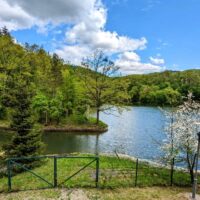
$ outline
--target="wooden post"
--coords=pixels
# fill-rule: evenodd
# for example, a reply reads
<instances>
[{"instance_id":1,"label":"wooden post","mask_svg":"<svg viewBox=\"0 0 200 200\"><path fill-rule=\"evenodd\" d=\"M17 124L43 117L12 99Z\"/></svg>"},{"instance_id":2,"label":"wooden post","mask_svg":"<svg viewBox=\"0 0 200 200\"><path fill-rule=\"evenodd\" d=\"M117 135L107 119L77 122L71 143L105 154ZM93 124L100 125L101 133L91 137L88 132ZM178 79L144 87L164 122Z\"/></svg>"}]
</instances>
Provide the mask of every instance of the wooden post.
<instances>
[{"instance_id":1,"label":"wooden post","mask_svg":"<svg viewBox=\"0 0 200 200\"><path fill-rule=\"evenodd\" d=\"M96 160L96 179L95 184L96 182L96 188L100 187L99 186L99 157L97 157Z\"/></svg>"},{"instance_id":2,"label":"wooden post","mask_svg":"<svg viewBox=\"0 0 200 200\"><path fill-rule=\"evenodd\" d=\"M136 161L136 165L135 170L136 168L135 175L135 188L137 186L137 182L138 174L138 158Z\"/></svg>"},{"instance_id":3,"label":"wooden post","mask_svg":"<svg viewBox=\"0 0 200 200\"><path fill-rule=\"evenodd\" d=\"M171 167L170 180L170 185L172 186L173 185L173 181L174 167L174 157L171 162Z\"/></svg>"},{"instance_id":4,"label":"wooden post","mask_svg":"<svg viewBox=\"0 0 200 200\"><path fill-rule=\"evenodd\" d=\"M8 190L9 192L12 188L11 177L11 162L9 159L7 162L7 166L8 180Z\"/></svg>"},{"instance_id":5,"label":"wooden post","mask_svg":"<svg viewBox=\"0 0 200 200\"><path fill-rule=\"evenodd\" d=\"M58 157L54 156L54 187L57 187L57 158Z\"/></svg>"}]
</instances>

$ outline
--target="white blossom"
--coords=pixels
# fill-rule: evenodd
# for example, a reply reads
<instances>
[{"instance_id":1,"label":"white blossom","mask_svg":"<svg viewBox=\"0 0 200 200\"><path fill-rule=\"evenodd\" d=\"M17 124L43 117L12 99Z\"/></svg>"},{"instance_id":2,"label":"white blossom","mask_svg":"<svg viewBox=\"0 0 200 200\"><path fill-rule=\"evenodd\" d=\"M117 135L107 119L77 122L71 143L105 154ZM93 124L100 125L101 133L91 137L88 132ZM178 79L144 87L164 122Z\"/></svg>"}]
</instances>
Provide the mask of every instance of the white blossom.
<instances>
[{"instance_id":1,"label":"white blossom","mask_svg":"<svg viewBox=\"0 0 200 200\"><path fill-rule=\"evenodd\" d=\"M165 154L164 159L170 162L174 157L175 161L183 161L186 163L191 176L191 181L193 181L193 172L196 156L198 139L197 138L197 134L200 129L200 125L197 124L200 122L200 103L195 102L192 98L193 98L192 93L189 93L185 102L175 110L169 111L164 111L167 120L165 132L166 134L166 138L163 142L162 149Z\"/></svg>"}]
</instances>

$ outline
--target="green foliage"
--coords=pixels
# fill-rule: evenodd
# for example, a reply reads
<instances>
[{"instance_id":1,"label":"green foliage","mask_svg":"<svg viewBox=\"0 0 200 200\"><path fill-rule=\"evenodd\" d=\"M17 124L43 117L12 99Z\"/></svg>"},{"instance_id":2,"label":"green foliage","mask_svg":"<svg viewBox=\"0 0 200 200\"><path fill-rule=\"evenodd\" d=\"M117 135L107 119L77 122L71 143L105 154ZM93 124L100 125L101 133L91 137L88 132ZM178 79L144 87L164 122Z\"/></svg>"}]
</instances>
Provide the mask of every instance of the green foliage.
<instances>
[{"instance_id":1,"label":"green foliage","mask_svg":"<svg viewBox=\"0 0 200 200\"><path fill-rule=\"evenodd\" d=\"M16 133L9 144L5 145L3 149L4 149L6 157L16 157L31 156L40 154L42 145L41 140L41 136L40 132L34 129L34 120L32 116L32 112L31 107L32 99L34 92L32 85L32 77L27 67L25 62L23 67L19 66L14 69L14 71L9 74L5 87L7 90L8 96L6 96L9 103L10 104L6 105L12 109L11 122L11 127L15 129ZM32 164L32 160L25 163ZM13 96L9 99L7 98Z\"/></svg>"},{"instance_id":2,"label":"green foliage","mask_svg":"<svg viewBox=\"0 0 200 200\"><path fill-rule=\"evenodd\" d=\"M33 109L35 110L37 115L38 115L38 118L41 123L48 123L48 119L49 107L49 101L47 97L43 94L40 92L33 98L32 105Z\"/></svg>"},{"instance_id":3,"label":"green foliage","mask_svg":"<svg viewBox=\"0 0 200 200\"><path fill-rule=\"evenodd\" d=\"M49 111L50 121L56 121L58 124L60 120L63 115L64 111L63 102L63 97L62 93L58 92L57 92L55 97L50 100L49 105Z\"/></svg>"},{"instance_id":4,"label":"green foliage","mask_svg":"<svg viewBox=\"0 0 200 200\"><path fill-rule=\"evenodd\" d=\"M142 75L131 75L126 77L122 77L123 80L129 82L128 88L127 89L133 103L139 104L156 105L164 105L175 106L182 103L183 101L182 97L187 96L188 91L192 92L197 101L200 97L200 70L185 70L187 71L179 72L167 71L159 73L155 73Z\"/></svg>"},{"instance_id":5,"label":"green foliage","mask_svg":"<svg viewBox=\"0 0 200 200\"><path fill-rule=\"evenodd\" d=\"M93 117L89 117L88 119L88 123L91 124L96 124L96 118ZM109 126L107 124L100 120L98 126L102 128L106 128Z\"/></svg>"},{"instance_id":6,"label":"green foliage","mask_svg":"<svg viewBox=\"0 0 200 200\"><path fill-rule=\"evenodd\" d=\"M5 106L4 107L1 103L0 105L0 120L5 119L5 118L7 114Z\"/></svg>"},{"instance_id":7,"label":"green foliage","mask_svg":"<svg viewBox=\"0 0 200 200\"><path fill-rule=\"evenodd\" d=\"M65 115L68 116L73 113L74 109L75 109L75 105L77 102L77 96L76 96L78 92L76 91L74 78L72 74L71 74L69 70L63 70L62 72L63 82L61 86L61 90L63 98L63 104Z\"/></svg>"},{"instance_id":8,"label":"green foliage","mask_svg":"<svg viewBox=\"0 0 200 200\"><path fill-rule=\"evenodd\" d=\"M32 106L38 116L39 122L44 123L47 125L50 122L54 122L59 123L59 122L62 117L64 112L63 101L64 98L61 92L58 91L54 97L52 98L51 99L46 96L40 92L34 98L32 104Z\"/></svg>"},{"instance_id":9,"label":"green foliage","mask_svg":"<svg viewBox=\"0 0 200 200\"><path fill-rule=\"evenodd\" d=\"M77 124L87 124L88 122L88 120L85 115L77 114L75 114L70 117L72 123Z\"/></svg>"},{"instance_id":10,"label":"green foliage","mask_svg":"<svg viewBox=\"0 0 200 200\"><path fill-rule=\"evenodd\" d=\"M35 84L34 82L35 68L30 67L32 66L30 61L31 53L27 52L19 45L14 43L11 37L7 34L5 29L3 33L0 38L0 68L1 78L0 82L1 88L0 92L2 105L6 108L10 110L11 127L17 131L9 144L5 145L3 149L5 152L6 157L20 157L25 156L38 155L41 151L42 145L40 137L40 131L34 130L35 122L32 113L32 99L35 94ZM31 164L32 162L28 163Z\"/></svg>"},{"instance_id":11,"label":"green foliage","mask_svg":"<svg viewBox=\"0 0 200 200\"><path fill-rule=\"evenodd\" d=\"M19 74L19 67L25 67L25 72L27 77L31 77L31 87L26 90L32 94L32 104L30 109L39 122L46 125L53 124L58 124L68 118L76 116L78 121L85 121L78 118L88 118L89 109L92 108L96 110L97 114L97 122L99 117L99 113L113 106L120 107L127 104L166 105L173 106L182 103L182 96L187 96L188 90L192 92L196 99L200 99L200 70L191 70L180 72L175 72L167 71L160 73L155 73L143 75L133 75L122 77L117 77L117 68L111 60L100 51L95 52L93 57L84 60L85 68L72 66L64 63L62 59L56 54L51 55L36 44L30 44L26 43L24 47L15 43L5 27L0 30L0 119L9 119L12 114L7 108L13 107L16 103L16 97L9 90L15 88L15 82L11 80L15 73Z\"/></svg>"},{"instance_id":12,"label":"green foliage","mask_svg":"<svg viewBox=\"0 0 200 200\"><path fill-rule=\"evenodd\" d=\"M92 107L95 108L96 112L96 122L98 125L99 121L99 116L100 112L110 109L110 107L115 105L116 106L122 105L122 102L124 102L128 99L128 95L126 95L126 89L119 79L113 78L112 77L117 75L117 71L118 69L110 59L101 51L98 50L94 52L94 53L90 58L86 58L83 62L82 64L87 68L83 71L83 69L79 75L79 76L83 83L86 90L87 97L90 101Z\"/></svg>"},{"instance_id":13,"label":"green foliage","mask_svg":"<svg viewBox=\"0 0 200 200\"><path fill-rule=\"evenodd\" d=\"M154 86L143 85L140 89L139 95L139 99L138 99L141 103L151 105L176 105L181 101L181 97L180 93L176 90L172 89L171 87L167 87L163 89L161 89L157 86L153 85ZM134 95L134 94L131 89L132 94Z\"/></svg>"}]
</instances>

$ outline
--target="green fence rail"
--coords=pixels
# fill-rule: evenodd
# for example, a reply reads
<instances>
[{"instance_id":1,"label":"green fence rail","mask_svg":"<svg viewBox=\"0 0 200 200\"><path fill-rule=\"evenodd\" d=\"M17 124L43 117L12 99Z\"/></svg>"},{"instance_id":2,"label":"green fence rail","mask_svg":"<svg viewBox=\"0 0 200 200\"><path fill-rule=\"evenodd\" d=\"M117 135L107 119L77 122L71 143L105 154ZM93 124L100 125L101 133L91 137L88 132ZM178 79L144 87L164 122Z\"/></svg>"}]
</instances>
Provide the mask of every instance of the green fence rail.
<instances>
[{"instance_id":1,"label":"green fence rail","mask_svg":"<svg viewBox=\"0 0 200 200\"><path fill-rule=\"evenodd\" d=\"M44 182L48 185L53 188L61 186L68 181L85 169L93 163L96 162L95 168L96 173L95 174L95 187L98 187L99 177L99 157L97 156L37 156L35 157L25 157L15 158L11 158L7 160L7 165L8 185L8 190L11 191L12 189L12 176L13 166L16 166L26 172L30 173L34 176L40 180ZM58 183L58 166L57 164L59 159L91 159L91 161L86 164L74 173L66 178L66 179L59 184ZM53 159L53 183L50 182L43 177L27 167L23 164L20 162L24 161L33 160L46 159L44 158Z\"/></svg>"},{"instance_id":2,"label":"green fence rail","mask_svg":"<svg viewBox=\"0 0 200 200\"><path fill-rule=\"evenodd\" d=\"M48 187L52 188L59 187L92 187L111 188L120 187L165 186L177 185L178 186L191 186L190 175L186 169L185 170L176 168L171 169L169 166L151 164L143 160L137 159L128 159L121 156L107 156L103 155L93 156L90 155L86 156L64 156L56 155L54 156L46 156L30 157L12 158L7 161L7 177L0 179L0 191L4 191L7 190L7 184L9 190L17 190L40 189ZM38 167L31 168L28 164L30 159L37 161L40 161ZM24 172L21 174L18 172Z\"/></svg>"}]
</instances>

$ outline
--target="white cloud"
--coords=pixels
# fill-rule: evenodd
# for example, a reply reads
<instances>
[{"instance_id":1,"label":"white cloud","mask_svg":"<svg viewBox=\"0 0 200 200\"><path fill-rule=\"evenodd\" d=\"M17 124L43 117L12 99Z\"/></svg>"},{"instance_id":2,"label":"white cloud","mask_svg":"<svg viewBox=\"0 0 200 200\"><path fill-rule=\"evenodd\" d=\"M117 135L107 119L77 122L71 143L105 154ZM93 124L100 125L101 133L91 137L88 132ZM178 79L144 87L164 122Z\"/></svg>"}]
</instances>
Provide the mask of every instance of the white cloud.
<instances>
[{"instance_id":1,"label":"white cloud","mask_svg":"<svg viewBox=\"0 0 200 200\"><path fill-rule=\"evenodd\" d=\"M140 61L140 56L134 52L128 51L129 52L125 52L119 56L121 60L135 61L138 62Z\"/></svg>"},{"instance_id":2,"label":"white cloud","mask_svg":"<svg viewBox=\"0 0 200 200\"><path fill-rule=\"evenodd\" d=\"M60 50L58 49L54 52L56 53L64 59L65 59L65 61L71 62L71 63L76 65L80 65L80 61L81 62L83 57L85 57L89 56L91 52L90 52L89 48L76 45L71 46L67 45L65 46Z\"/></svg>"},{"instance_id":3,"label":"white cloud","mask_svg":"<svg viewBox=\"0 0 200 200\"><path fill-rule=\"evenodd\" d=\"M118 58L115 63L120 69L120 71L124 74L140 74L154 72L158 72L164 70L164 67L158 66L160 65L156 65L149 63L144 63L140 62L140 59L138 55L133 52L126 52L124 53L119 55Z\"/></svg>"},{"instance_id":4,"label":"white cloud","mask_svg":"<svg viewBox=\"0 0 200 200\"><path fill-rule=\"evenodd\" d=\"M146 48L147 40L143 37L139 39L135 39L125 36L121 36L116 32L105 31L105 27L107 19L107 10L100 4L99 8L95 6L89 13L87 17L83 19L66 32L66 44L61 48L57 51L61 55L65 54L67 56L65 57L67 60L71 59L67 55L68 49L66 53L66 46L70 45L71 46L75 45L88 50L84 52L91 52L97 49L102 49L106 52L110 54L116 54L126 52L123 56L136 57L133 59L140 60L139 56L132 52L136 50L141 50ZM80 63L82 59L80 59L79 62Z\"/></svg>"},{"instance_id":5,"label":"white cloud","mask_svg":"<svg viewBox=\"0 0 200 200\"><path fill-rule=\"evenodd\" d=\"M0 22L1 26L6 26L11 30L22 29L20 28L26 27L28 28L32 26L33 24L34 18L26 12L18 5L16 4L12 6L8 4L9 3L3 0L0 0Z\"/></svg>"},{"instance_id":6,"label":"white cloud","mask_svg":"<svg viewBox=\"0 0 200 200\"><path fill-rule=\"evenodd\" d=\"M24 28L28 28L34 25L42 27L50 23L56 25L63 23L76 23L88 15L88 10L93 9L94 5L100 4L94 0L84 0L84 3L80 3L80 0L22 0L0 0L0 19L1 25L6 26L11 30L16 30Z\"/></svg>"},{"instance_id":7,"label":"white cloud","mask_svg":"<svg viewBox=\"0 0 200 200\"><path fill-rule=\"evenodd\" d=\"M129 38L125 36L120 36L115 32L105 31L104 28L107 20L107 16L106 9L103 7L98 8L94 7L94 9L90 11L89 15L81 21L68 31L66 33L66 41L71 44L75 44L78 43L81 45L86 45L93 50L99 48L104 49L105 51L114 53L132 50L140 49L144 49L146 46L147 40L144 38L139 39L135 39Z\"/></svg>"},{"instance_id":8,"label":"white cloud","mask_svg":"<svg viewBox=\"0 0 200 200\"><path fill-rule=\"evenodd\" d=\"M164 59L160 58L157 58L151 57L149 58L152 63L157 65L161 65L165 63Z\"/></svg>"},{"instance_id":9,"label":"white cloud","mask_svg":"<svg viewBox=\"0 0 200 200\"><path fill-rule=\"evenodd\" d=\"M100 48L111 55L116 54L120 56L116 59L116 64L124 71L127 73L143 73L155 71L160 71L162 68L158 65L164 63L164 59L150 58L152 63L142 63L140 57L133 51L146 49L147 41L145 37L137 38L137 39L128 37L124 35L120 35L114 31L112 32L105 29L105 27L107 20L107 10L101 0L84 0L84 3L79 0L4 0L0 0L0 22L1 26L7 26L9 30L15 30L24 29L36 26L40 32L51 31L51 26L54 27L53 31L59 34L61 31L54 28L58 25L63 24L71 25L65 30L65 40L62 45L60 45L62 41L54 41L52 38L52 45L54 48L56 43L57 45L55 52L66 60L74 64L81 64L82 58L91 54L95 49Z\"/></svg>"}]
</instances>

